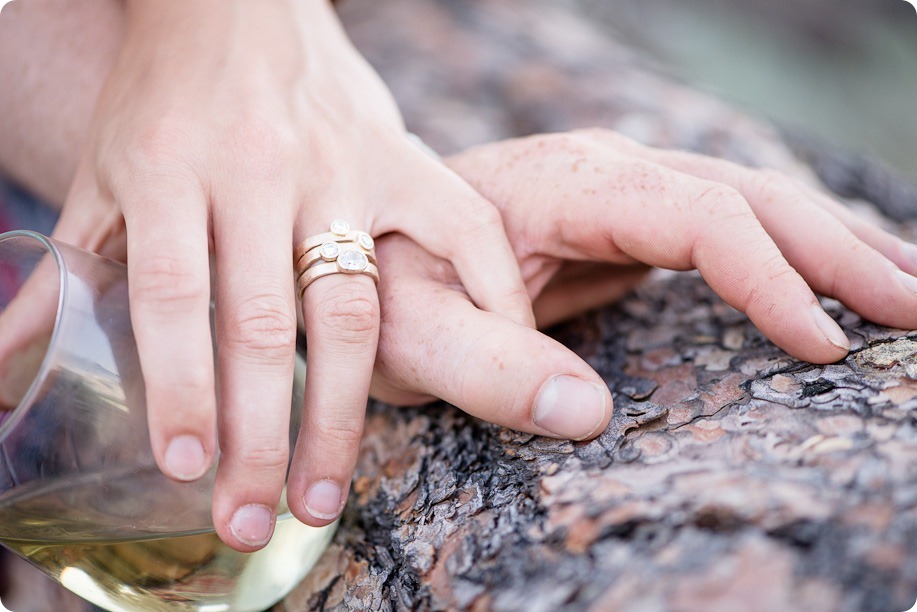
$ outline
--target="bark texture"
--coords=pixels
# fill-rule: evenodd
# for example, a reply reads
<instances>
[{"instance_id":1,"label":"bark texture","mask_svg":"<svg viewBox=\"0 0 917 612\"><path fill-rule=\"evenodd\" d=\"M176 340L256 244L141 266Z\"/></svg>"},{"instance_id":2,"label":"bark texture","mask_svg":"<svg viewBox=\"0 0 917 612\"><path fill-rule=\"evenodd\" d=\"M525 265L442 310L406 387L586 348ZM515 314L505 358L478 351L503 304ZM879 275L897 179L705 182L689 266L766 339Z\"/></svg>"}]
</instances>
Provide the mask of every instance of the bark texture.
<instances>
[{"instance_id":1,"label":"bark texture","mask_svg":"<svg viewBox=\"0 0 917 612\"><path fill-rule=\"evenodd\" d=\"M607 381L616 399L613 425L596 441L580 445L517 434L475 420L444 404L411 410L372 404L351 501L333 545L310 576L276 610L454 609L539 610L906 610L917 596L917 335L874 326L829 300L824 303L853 339L854 350L843 363L819 367L795 361L764 339L743 315L723 304L696 274L659 273L624 301L551 331L588 360ZM393 88L412 129L443 153L502 137L596 125L616 129L650 144L696 150L753 165L779 168L815 181L815 171L845 195L870 198L886 218L862 202L853 205L909 238L914 236L915 189L871 161L838 154L800 134L786 134L662 76L577 13L573 2L505 0L348 0L341 8L352 35Z\"/></svg>"}]
</instances>

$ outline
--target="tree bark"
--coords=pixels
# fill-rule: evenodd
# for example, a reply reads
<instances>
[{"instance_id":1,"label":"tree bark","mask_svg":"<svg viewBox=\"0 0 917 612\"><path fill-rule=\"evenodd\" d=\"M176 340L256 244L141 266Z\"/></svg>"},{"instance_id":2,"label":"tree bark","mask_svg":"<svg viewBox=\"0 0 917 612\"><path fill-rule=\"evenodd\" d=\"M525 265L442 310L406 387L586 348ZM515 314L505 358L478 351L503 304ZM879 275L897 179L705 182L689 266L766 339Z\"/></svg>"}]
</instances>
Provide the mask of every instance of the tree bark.
<instances>
[{"instance_id":1,"label":"tree bark","mask_svg":"<svg viewBox=\"0 0 917 612\"><path fill-rule=\"evenodd\" d=\"M871 325L830 299L823 302L853 340L853 351L844 362L821 367L795 361L767 341L742 314L723 304L696 274L658 273L625 300L551 331L589 361L607 381L616 399L613 423L601 437L587 445L548 440L489 426L443 404L408 410L372 403L352 496L334 543L311 574L276 610L454 609L539 610L905 610L917 596L917 335ZM597 30L568 2L496 0L349 0L341 7L350 33L393 88L412 129L443 153L502 137L596 125L619 130L650 144L695 150L752 165L774 167L815 182L815 170L847 195L870 197L876 207L899 222L882 221L906 237L914 237L915 188L869 159L840 155L804 135L785 133L660 75L638 55ZM853 205L879 219L876 212L861 202Z\"/></svg>"}]
</instances>

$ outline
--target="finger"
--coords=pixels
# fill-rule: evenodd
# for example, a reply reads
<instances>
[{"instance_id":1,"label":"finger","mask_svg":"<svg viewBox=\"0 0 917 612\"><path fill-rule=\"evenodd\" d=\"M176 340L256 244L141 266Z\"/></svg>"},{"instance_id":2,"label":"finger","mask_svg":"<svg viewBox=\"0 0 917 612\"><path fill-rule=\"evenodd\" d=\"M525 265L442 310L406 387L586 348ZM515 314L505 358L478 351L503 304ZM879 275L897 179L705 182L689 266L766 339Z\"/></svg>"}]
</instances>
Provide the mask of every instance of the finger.
<instances>
[{"instance_id":1,"label":"finger","mask_svg":"<svg viewBox=\"0 0 917 612\"><path fill-rule=\"evenodd\" d=\"M829 195L801 182L790 179L794 186L801 191L810 199L836 217L858 238L878 251L901 269L912 275L917 274L917 246L889 233L881 228L856 214L849 208Z\"/></svg>"},{"instance_id":2,"label":"finger","mask_svg":"<svg viewBox=\"0 0 917 612\"><path fill-rule=\"evenodd\" d=\"M439 397L482 419L521 431L559 438L581 440L597 436L607 425L612 413L612 397L602 379L583 361L563 345L532 329L517 325L500 316L477 309L462 293L434 280L423 278L414 267L394 264L423 257L422 253L390 250L392 257L380 252L380 261L393 272L379 286L385 320L380 341L379 368L394 386ZM437 313L437 317L423 316L432 310Z\"/></svg>"},{"instance_id":3,"label":"finger","mask_svg":"<svg viewBox=\"0 0 917 612\"><path fill-rule=\"evenodd\" d=\"M406 163L410 179L397 182L408 187L392 196L396 201L417 203L403 208L414 211L411 216L397 220L397 228L391 228L408 236L431 253L452 263L466 291L480 308L503 315L522 325L534 326L531 302L520 271L516 256L509 241L498 209L475 191L453 172L440 162L430 159L412 146L406 157L414 163ZM426 176L424 183L418 183L417 176Z\"/></svg>"},{"instance_id":4,"label":"finger","mask_svg":"<svg viewBox=\"0 0 917 612\"><path fill-rule=\"evenodd\" d=\"M338 517L346 501L362 435L366 406L379 334L379 303L374 282L363 274L335 274L317 279L305 290L302 307L308 341L306 386L303 420L294 455L287 501L294 514L305 523L315 526L326 525Z\"/></svg>"},{"instance_id":5,"label":"finger","mask_svg":"<svg viewBox=\"0 0 917 612\"><path fill-rule=\"evenodd\" d=\"M860 239L839 219L824 208L814 203L800 190L774 173L754 173L747 170L744 180L743 190L761 222L790 263L817 292L837 299L866 318L880 324L911 329L917 327L917 279L899 268L881 253Z\"/></svg>"},{"instance_id":6,"label":"finger","mask_svg":"<svg viewBox=\"0 0 917 612\"><path fill-rule=\"evenodd\" d=\"M2 249L16 249L18 244L19 253L32 255L35 260L22 262L27 266L34 266L30 270L14 267L11 262L0 265L0 410L8 410L19 405L38 372L45 355L54 328L60 293L60 275L58 267L50 254L39 248L27 238L6 238ZM26 251L25 245L35 247L35 251ZM28 274L28 278L22 279L22 273Z\"/></svg>"},{"instance_id":7,"label":"finger","mask_svg":"<svg viewBox=\"0 0 917 612\"><path fill-rule=\"evenodd\" d=\"M836 323L823 312L809 286L787 262L739 192L723 184L704 181L645 160L626 157L582 135L554 137L539 155L503 155L509 158L498 174L483 172L485 179L474 184L493 200L506 203L509 196L535 198L539 202L537 223L526 225L526 219L514 219L514 234L527 236L542 252L556 257L622 263L640 262L674 270L698 269L713 290L729 304L747 313L756 326L778 346L805 361L825 363L844 357L850 344ZM482 162L461 156L453 161L459 168L490 161L497 152L492 149L489 157L485 149ZM513 176L538 177L516 192L508 184ZM571 160L590 159L589 171L571 173ZM523 151L532 144L521 140L514 145Z\"/></svg>"},{"instance_id":8,"label":"finger","mask_svg":"<svg viewBox=\"0 0 917 612\"><path fill-rule=\"evenodd\" d=\"M694 176L708 180L722 182L740 190L746 185L762 181L773 186L782 186L778 191L794 190L802 192L803 196L835 216L859 239L872 247L909 274L917 274L917 247L891 234L862 218L831 196L795 178L773 171L752 169L724 160L690 152L659 149L648 147L621 135L607 130L587 130L588 136L605 144L639 157Z\"/></svg>"},{"instance_id":9,"label":"finger","mask_svg":"<svg viewBox=\"0 0 917 612\"><path fill-rule=\"evenodd\" d=\"M798 358L815 363L830 363L843 358L849 350L849 342L841 329L822 309L808 284L790 264L754 215L741 194L723 185L701 181L692 184L689 180L684 186L686 201L693 202L694 213L685 221L690 229L683 247L689 245L689 260L715 292L729 304L746 313L754 324L777 345Z\"/></svg>"},{"instance_id":10,"label":"finger","mask_svg":"<svg viewBox=\"0 0 917 612\"><path fill-rule=\"evenodd\" d=\"M569 264L549 282L535 300L534 309L538 328L543 329L589 311L617 301L647 277L649 269L643 266L614 266L603 264L583 264Z\"/></svg>"},{"instance_id":11,"label":"finger","mask_svg":"<svg viewBox=\"0 0 917 612\"><path fill-rule=\"evenodd\" d=\"M198 184L190 178L177 175L158 175L152 180L137 180L132 190L121 196L128 236L128 275L130 310L140 363L144 378L152 449L160 468L166 475L178 480L194 480L207 472L215 453L215 407L212 340L209 321L210 297L207 202Z\"/></svg>"},{"instance_id":12,"label":"finger","mask_svg":"<svg viewBox=\"0 0 917 612\"><path fill-rule=\"evenodd\" d=\"M846 208L815 191L801 188L799 183L778 172L749 169L729 162L686 153L647 150L640 153L645 157L654 158L670 167L728 185L740 191L748 201L757 217L788 261L817 292L836 298L871 321L886 325L908 328L917 327L917 279L894 264L899 261L907 269L914 269L914 264L908 255L909 245L874 226L858 219Z\"/></svg>"},{"instance_id":13,"label":"finger","mask_svg":"<svg viewBox=\"0 0 917 612\"><path fill-rule=\"evenodd\" d=\"M264 546L271 538L290 459L289 440L290 408L294 370L296 327L296 307L290 266L292 233L289 214L267 209L255 216L235 212L254 201L277 202L292 201L292 196L280 187L272 193L243 198L240 190L219 202L219 212L214 219L214 237L216 257L216 289L215 324L219 377L221 458L214 493L214 522L222 539L238 550L251 551Z\"/></svg>"},{"instance_id":14,"label":"finger","mask_svg":"<svg viewBox=\"0 0 917 612\"><path fill-rule=\"evenodd\" d=\"M87 161L80 166L69 191L62 212L51 236L56 240L120 261L125 261L127 253L126 234L124 221L121 210L110 193L99 186L93 165Z\"/></svg>"}]
</instances>

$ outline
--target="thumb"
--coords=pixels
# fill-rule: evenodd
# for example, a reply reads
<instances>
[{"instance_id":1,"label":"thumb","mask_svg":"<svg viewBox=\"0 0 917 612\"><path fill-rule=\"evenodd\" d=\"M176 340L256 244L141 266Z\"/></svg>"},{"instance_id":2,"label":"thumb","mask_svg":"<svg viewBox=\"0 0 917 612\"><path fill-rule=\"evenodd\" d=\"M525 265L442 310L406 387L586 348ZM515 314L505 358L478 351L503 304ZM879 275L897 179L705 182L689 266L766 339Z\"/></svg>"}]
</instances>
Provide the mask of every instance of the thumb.
<instances>
[{"instance_id":1,"label":"thumb","mask_svg":"<svg viewBox=\"0 0 917 612\"><path fill-rule=\"evenodd\" d=\"M10 249L13 254L7 259L15 268L0 278L3 285L0 300L0 409L15 408L24 397L33 379L37 375L53 333L61 289L61 279L57 263L40 241L19 235L0 244L1 249ZM52 235L57 240L92 250L106 250L117 256L119 240L108 240L112 233L113 207L94 195L99 192L85 174L78 174L65 207Z\"/></svg>"},{"instance_id":2,"label":"thumb","mask_svg":"<svg viewBox=\"0 0 917 612\"><path fill-rule=\"evenodd\" d=\"M394 387L418 394L428 394L444 399L476 417L517 430L552 437L579 440L595 437L608 425L612 412L612 397L603 380L578 356L556 341L536 331L514 323L499 315L479 310L460 292L434 280L412 275L409 266L391 265L387 279L379 286L383 320L377 364L380 372Z\"/></svg>"},{"instance_id":3,"label":"thumb","mask_svg":"<svg viewBox=\"0 0 917 612\"><path fill-rule=\"evenodd\" d=\"M51 235L53 239L123 262L126 260L127 244L125 224L119 207L112 196L98 184L93 168L85 163L80 166L69 191L59 219Z\"/></svg>"}]
</instances>

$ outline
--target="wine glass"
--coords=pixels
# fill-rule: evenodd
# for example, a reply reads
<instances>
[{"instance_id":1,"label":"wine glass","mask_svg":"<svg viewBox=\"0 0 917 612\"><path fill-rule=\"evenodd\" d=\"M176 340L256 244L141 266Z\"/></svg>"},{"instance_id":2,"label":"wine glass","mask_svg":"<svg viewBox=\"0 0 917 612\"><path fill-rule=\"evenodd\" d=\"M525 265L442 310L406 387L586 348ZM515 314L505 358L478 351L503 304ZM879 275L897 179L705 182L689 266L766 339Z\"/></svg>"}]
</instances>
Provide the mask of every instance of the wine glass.
<instances>
[{"instance_id":1,"label":"wine glass","mask_svg":"<svg viewBox=\"0 0 917 612\"><path fill-rule=\"evenodd\" d=\"M309 571L331 539L336 523L321 529L303 525L282 505L271 542L257 553L238 553L219 541L210 518L215 467L197 482L183 483L166 478L157 467L150 447L143 382L129 315L126 266L27 230L0 234L0 542L79 595L107 610L196 610L204 612L266 609L290 591ZM306 363L297 355L291 407L290 448L294 447L301 416Z\"/></svg>"}]
</instances>

